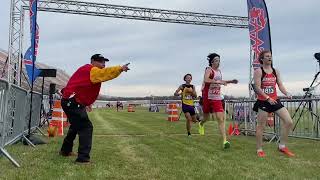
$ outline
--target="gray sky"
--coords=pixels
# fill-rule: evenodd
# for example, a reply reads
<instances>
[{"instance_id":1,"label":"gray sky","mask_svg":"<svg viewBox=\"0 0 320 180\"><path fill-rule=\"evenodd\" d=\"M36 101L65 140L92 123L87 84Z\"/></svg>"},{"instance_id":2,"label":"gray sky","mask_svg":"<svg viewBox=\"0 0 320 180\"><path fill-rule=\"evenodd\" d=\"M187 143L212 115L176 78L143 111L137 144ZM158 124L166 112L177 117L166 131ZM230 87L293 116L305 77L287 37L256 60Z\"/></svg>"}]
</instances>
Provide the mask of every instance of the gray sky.
<instances>
[{"instance_id":1,"label":"gray sky","mask_svg":"<svg viewBox=\"0 0 320 180\"><path fill-rule=\"evenodd\" d=\"M223 94L238 96L248 96L249 66L249 34L247 29L237 29L217 27L211 27L153 22L86 16L39 12L38 17L38 23L40 27L40 36L39 53L37 61L60 68L71 74L80 66L89 62L92 54L99 52L110 59L109 66L130 62L130 71L111 81L104 83L101 90L102 94L117 96L172 95L176 88L182 83L184 74L189 73L193 75L192 83L196 85L199 94L205 68L207 64L206 56L211 52L216 52L221 55L221 68L224 79L239 79L239 85L229 85L223 88ZM314 52L320 52L320 16L318 8L320 4L320 0L307 0L302 2L295 0L266 0L268 8L270 21L274 62L275 67L280 70L283 81L288 90L293 94L302 94L302 88L309 86L315 74L319 69L317 61L313 58ZM163 0L159 1L147 0L112 0L100 1L96 0L92 2L176 10L228 15L247 16L247 5L245 0ZM7 50L8 46L8 40L10 1L1 1L0 12L0 48ZM28 20L25 21L25 31L24 50L29 46L29 39Z\"/></svg>"}]
</instances>

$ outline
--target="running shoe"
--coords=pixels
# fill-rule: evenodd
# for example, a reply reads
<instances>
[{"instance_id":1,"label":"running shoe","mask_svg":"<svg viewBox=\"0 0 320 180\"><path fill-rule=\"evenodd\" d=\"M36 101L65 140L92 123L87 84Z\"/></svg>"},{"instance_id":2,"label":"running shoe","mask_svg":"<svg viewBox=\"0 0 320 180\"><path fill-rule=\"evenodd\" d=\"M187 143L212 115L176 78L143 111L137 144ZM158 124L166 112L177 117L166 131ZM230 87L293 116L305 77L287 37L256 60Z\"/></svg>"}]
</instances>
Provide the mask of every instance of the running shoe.
<instances>
[{"instance_id":1,"label":"running shoe","mask_svg":"<svg viewBox=\"0 0 320 180\"><path fill-rule=\"evenodd\" d=\"M261 158L265 157L266 156L264 151L262 149L261 151L257 151L257 156Z\"/></svg>"},{"instance_id":2,"label":"running shoe","mask_svg":"<svg viewBox=\"0 0 320 180\"><path fill-rule=\"evenodd\" d=\"M286 147L280 149L279 147L278 150L289 157L294 157L295 156L294 153L293 153Z\"/></svg>"},{"instance_id":3,"label":"running shoe","mask_svg":"<svg viewBox=\"0 0 320 180\"><path fill-rule=\"evenodd\" d=\"M223 144L223 148L226 149L230 148L231 145L229 141L225 141Z\"/></svg>"},{"instance_id":4,"label":"running shoe","mask_svg":"<svg viewBox=\"0 0 320 180\"><path fill-rule=\"evenodd\" d=\"M200 135L204 135L204 125L201 125L201 123L198 123L199 127L199 129L198 130Z\"/></svg>"}]
</instances>

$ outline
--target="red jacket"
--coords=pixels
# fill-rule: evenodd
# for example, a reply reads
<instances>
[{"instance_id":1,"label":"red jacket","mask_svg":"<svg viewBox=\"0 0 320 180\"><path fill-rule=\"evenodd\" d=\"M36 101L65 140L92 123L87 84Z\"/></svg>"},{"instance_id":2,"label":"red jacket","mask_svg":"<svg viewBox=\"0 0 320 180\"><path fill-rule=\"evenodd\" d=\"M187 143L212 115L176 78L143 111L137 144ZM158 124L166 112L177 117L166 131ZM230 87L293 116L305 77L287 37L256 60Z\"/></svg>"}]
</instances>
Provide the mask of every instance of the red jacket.
<instances>
[{"instance_id":1,"label":"red jacket","mask_svg":"<svg viewBox=\"0 0 320 180\"><path fill-rule=\"evenodd\" d=\"M101 85L101 82L107 81L119 76L122 71L121 67L119 66L104 68L100 69L90 64L86 64L78 69L71 77L68 82L66 87L63 90L63 98L67 99L73 97L74 97L77 102L82 105L87 106L93 104L94 102L97 98L99 94Z\"/></svg>"}]
</instances>

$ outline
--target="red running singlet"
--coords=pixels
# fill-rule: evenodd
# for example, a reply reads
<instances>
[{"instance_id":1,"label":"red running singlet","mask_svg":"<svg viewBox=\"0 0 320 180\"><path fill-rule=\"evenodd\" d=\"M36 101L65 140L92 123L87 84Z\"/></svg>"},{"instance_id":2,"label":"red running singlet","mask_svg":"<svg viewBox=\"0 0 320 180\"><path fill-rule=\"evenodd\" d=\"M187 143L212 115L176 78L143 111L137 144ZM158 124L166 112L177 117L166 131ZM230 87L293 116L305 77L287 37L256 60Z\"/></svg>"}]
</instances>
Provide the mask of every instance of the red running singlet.
<instances>
[{"instance_id":1,"label":"red running singlet","mask_svg":"<svg viewBox=\"0 0 320 180\"><path fill-rule=\"evenodd\" d=\"M271 98L275 100L277 100L278 99L276 87L277 82L277 78L276 73L274 68L272 68L273 70L273 72L269 74L266 73L262 67L261 69L262 70L261 87L262 91L266 94ZM263 101L267 100L264 96L260 95L258 95L258 99Z\"/></svg>"}]
</instances>

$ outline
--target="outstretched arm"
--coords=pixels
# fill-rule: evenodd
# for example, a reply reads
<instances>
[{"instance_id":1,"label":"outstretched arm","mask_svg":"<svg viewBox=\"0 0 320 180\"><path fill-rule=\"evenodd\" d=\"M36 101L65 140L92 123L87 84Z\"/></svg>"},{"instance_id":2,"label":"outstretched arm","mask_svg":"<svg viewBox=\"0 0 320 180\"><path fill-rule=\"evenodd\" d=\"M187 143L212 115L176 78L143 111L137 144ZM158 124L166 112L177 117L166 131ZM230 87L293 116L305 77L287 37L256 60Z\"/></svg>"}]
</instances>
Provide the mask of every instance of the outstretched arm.
<instances>
[{"instance_id":1,"label":"outstretched arm","mask_svg":"<svg viewBox=\"0 0 320 180\"><path fill-rule=\"evenodd\" d=\"M211 68L207 68L205 72L204 78L204 82L207 83L221 84L226 85L226 82L222 80L214 80L216 79L209 77L213 75L211 73L213 72L209 69Z\"/></svg>"},{"instance_id":2,"label":"outstretched arm","mask_svg":"<svg viewBox=\"0 0 320 180\"><path fill-rule=\"evenodd\" d=\"M238 80L236 79L232 79L234 80L226 80L224 81L228 84L232 83L233 84L237 84L238 82Z\"/></svg>"},{"instance_id":3,"label":"outstretched arm","mask_svg":"<svg viewBox=\"0 0 320 180\"><path fill-rule=\"evenodd\" d=\"M97 67L93 67L90 72L90 79L92 83L98 83L107 81L115 78L119 76L123 71L127 72L129 69L128 67L129 63L126 64L122 66L116 66L104 68L101 69Z\"/></svg>"}]
</instances>

